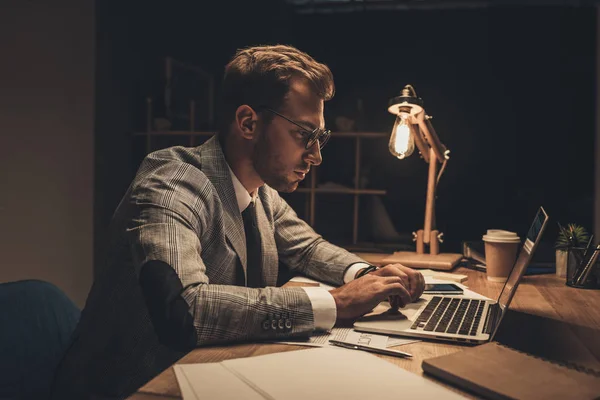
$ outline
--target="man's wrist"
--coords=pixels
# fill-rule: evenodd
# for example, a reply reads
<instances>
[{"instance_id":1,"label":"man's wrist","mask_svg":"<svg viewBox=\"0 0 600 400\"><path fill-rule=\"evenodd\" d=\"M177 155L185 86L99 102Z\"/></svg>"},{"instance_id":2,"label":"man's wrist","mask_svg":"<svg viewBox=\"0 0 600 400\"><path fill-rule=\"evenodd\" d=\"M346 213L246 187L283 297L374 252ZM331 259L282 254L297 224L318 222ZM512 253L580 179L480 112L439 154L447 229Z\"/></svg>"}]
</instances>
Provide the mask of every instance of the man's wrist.
<instances>
[{"instance_id":1,"label":"man's wrist","mask_svg":"<svg viewBox=\"0 0 600 400\"><path fill-rule=\"evenodd\" d=\"M343 276L343 283L346 284L354 280L357 273L361 270L370 266L371 264L364 262L360 261L362 262L356 262L352 264L347 268L346 269Z\"/></svg>"},{"instance_id":2,"label":"man's wrist","mask_svg":"<svg viewBox=\"0 0 600 400\"><path fill-rule=\"evenodd\" d=\"M379 269L379 267L372 265L371 265L366 268L364 268L358 271L356 274L354 279L357 279L367 274L377 270Z\"/></svg>"}]
</instances>

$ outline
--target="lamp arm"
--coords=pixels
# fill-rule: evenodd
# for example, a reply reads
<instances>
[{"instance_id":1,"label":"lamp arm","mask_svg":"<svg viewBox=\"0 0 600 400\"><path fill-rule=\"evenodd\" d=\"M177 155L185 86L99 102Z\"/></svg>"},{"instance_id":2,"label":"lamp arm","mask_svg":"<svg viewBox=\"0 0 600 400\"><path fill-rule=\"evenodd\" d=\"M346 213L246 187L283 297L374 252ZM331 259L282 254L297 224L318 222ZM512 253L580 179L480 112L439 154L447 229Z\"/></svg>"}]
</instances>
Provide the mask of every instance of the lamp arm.
<instances>
[{"instance_id":1,"label":"lamp arm","mask_svg":"<svg viewBox=\"0 0 600 400\"><path fill-rule=\"evenodd\" d=\"M444 162L443 162L437 177L436 184L436 185L438 184L443 173L446 167L446 166L448 159L445 159Z\"/></svg>"},{"instance_id":2,"label":"lamp arm","mask_svg":"<svg viewBox=\"0 0 600 400\"><path fill-rule=\"evenodd\" d=\"M429 160L428 178L424 226L424 235L423 237L424 243L429 244L431 236L431 231L435 229L435 195L437 183L436 177L437 171L437 160L433 148L430 148L429 152L430 162Z\"/></svg>"},{"instance_id":3,"label":"lamp arm","mask_svg":"<svg viewBox=\"0 0 600 400\"><path fill-rule=\"evenodd\" d=\"M417 123L412 123L412 119L408 125L410 133L413 137L418 148L420 153L425 161L425 162L430 163L429 152L429 147L425 141L420 131L420 129Z\"/></svg>"},{"instance_id":4,"label":"lamp arm","mask_svg":"<svg viewBox=\"0 0 600 400\"><path fill-rule=\"evenodd\" d=\"M446 158L445 154L447 149L441 142L432 125L429 121L430 117L425 115L423 112L418 120L419 126L430 146L433 150L435 156L440 163L443 163Z\"/></svg>"}]
</instances>

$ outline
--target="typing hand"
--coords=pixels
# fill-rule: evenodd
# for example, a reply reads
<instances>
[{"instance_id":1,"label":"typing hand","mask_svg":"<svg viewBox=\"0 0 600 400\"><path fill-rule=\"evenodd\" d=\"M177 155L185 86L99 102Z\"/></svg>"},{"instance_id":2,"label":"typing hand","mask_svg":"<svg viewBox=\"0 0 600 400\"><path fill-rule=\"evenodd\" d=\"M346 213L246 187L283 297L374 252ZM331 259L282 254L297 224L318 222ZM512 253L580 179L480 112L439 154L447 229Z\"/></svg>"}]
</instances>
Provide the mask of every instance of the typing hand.
<instances>
[{"instance_id":1,"label":"typing hand","mask_svg":"<svg viewBox=\"0 0 600 400\"><path fill-rule=\"evenodd\" d=\"M371 273L371 274L381 276L396 276L401 278L405 286L408 290L410 294L410 301L416 301L422 294L425 287L425 283L423 275L417 271L399 264L389 264ZM393 295L388 298L392 310L398 310L399 307L403 307L406 303L401 301L397 296Z\"/></svg>"},{"instance_id":2,"label":"typing hand","mask_svg":"<svg viewBox=\"0 0 600 400\"><path fill-rule=\"evenodd\" d=\"M403 306L411 301L411 295L405 285L405 281L402 277L393 275L387 276L381 276L377 275L373 272L330 291L335 301L337 310L337 320L340 321L357 318L371 311L376 305L392 296L397 298L400 306Z\"/></svg>"}]
</instances>

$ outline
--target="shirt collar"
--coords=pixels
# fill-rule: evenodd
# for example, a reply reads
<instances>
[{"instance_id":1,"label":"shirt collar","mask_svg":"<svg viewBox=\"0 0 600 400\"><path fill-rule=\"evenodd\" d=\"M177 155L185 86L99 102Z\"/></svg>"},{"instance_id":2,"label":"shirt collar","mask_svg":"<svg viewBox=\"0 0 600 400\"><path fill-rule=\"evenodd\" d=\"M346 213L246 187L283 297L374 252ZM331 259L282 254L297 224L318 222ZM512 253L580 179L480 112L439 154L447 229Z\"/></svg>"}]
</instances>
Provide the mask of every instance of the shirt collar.
<instances>
[{"instance_id":1,"label":"shirt collar","mask_svg":"<svg viewBox=\"0 0 600 400\"><path fill-rule=\"evenodd\" d=\"M257 190L253 196L251 196L243 185L239 180L228 164L228 168L231 176L234 189L236 196L237 202L240 212L244 211L256 198Z\"/></svg>"}]
</instances>

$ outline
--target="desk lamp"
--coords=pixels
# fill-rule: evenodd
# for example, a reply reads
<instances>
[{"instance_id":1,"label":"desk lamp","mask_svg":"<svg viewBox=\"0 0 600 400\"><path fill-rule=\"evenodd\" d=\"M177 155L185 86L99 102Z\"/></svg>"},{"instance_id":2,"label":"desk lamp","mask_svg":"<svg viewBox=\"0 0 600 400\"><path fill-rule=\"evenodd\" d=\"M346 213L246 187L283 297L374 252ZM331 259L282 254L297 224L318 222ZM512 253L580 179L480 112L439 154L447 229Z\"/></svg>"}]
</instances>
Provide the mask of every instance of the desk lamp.
<instances>
[{"instance_id":1,"label":"desk lamp","mask_svg":"<svg viewBox=\"0 0 600 400\"><path fill-rule=\"evenodd\" d=\"M382 260L387 263L397 262L410 267L446 270L452 269L462 258L462 254L440 253L438 244L443 241L443 234L436 229L435 214L435 194L437 185L449 158L449 151L440 141L430 121L432 117L426 114L423 105L423 100L417 97L415 90L411 85L406 85L399 96L392 98L388 105L388 111L397 116L392 132L389 144L389 151L400 160L412 155L416 145L423 159L429 164L424 227L413 233L413 239L416 243L416 252L396 252L390 257ZM438 164L442 165L438 174ZM427 246L430 253L425 252Z\"/></svg>"}]
</instances>

